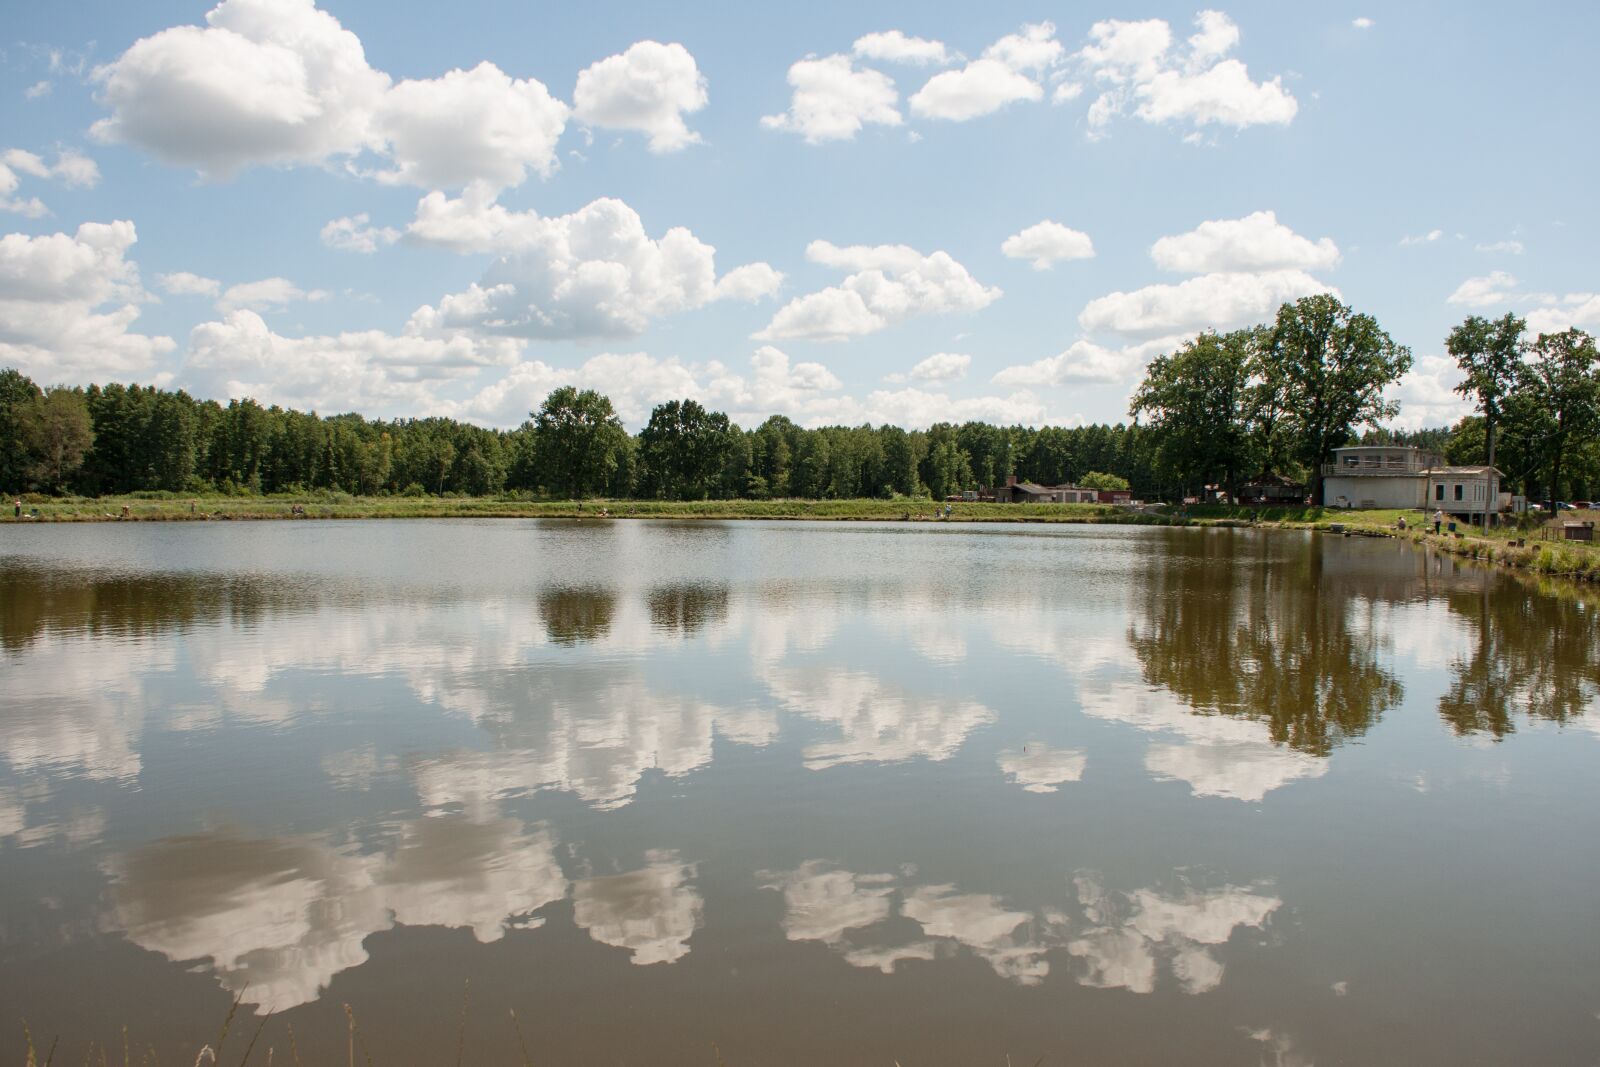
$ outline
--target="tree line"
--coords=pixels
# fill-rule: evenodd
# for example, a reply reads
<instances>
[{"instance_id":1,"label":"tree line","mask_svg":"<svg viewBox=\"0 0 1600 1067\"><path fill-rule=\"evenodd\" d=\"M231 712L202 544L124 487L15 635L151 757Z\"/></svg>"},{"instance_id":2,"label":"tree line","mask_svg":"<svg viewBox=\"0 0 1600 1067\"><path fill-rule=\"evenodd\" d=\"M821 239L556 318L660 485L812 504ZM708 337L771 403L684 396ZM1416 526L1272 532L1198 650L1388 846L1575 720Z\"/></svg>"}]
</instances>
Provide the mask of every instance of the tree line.
<instances>
[{"instance_id":1,"label":"tree line","mask_svg":"<svg viewBox=\"0 0 1600 1067\"><path fill-rule=\"evenodd\" d=\"M1270 476L1308 482L1320 499L1320 465L1331 449L1357 440L1422 444L1465 464L1496 459L1515 488L1548 485L1587 497L1600 487L1600 403L1594 341L1579 330L1527 339L1522 319L1469 319L1449 335L1448 347L1467 373L1462 388L1480 411L1454 426L1401 436L1378 425L1396 413L1383 392L1412 365L1409 351L1393 342L1374 320L1324 294L1283 305L1274 323L1223 334L1205 332L1153 361L1132 400L1129 423L1074 427L939 423L920 431L885 425L802 427L779 414L748 430L690 398L659 404L638 434L629 434L605 395L569 386L556 389L519 428L504 432L446 418L376 420L352 413L324 416L236 398L225 404L155 387L117 384L42 388L15 370L0 371L0 491L98 495L148 492L265 494L330 491L361 495L444 495L710 499L945 497L1018 479L1131 489L1144 499L1179 499L1213 486L1233 494L1248 480Z\"/></svg>"}]
</instances>

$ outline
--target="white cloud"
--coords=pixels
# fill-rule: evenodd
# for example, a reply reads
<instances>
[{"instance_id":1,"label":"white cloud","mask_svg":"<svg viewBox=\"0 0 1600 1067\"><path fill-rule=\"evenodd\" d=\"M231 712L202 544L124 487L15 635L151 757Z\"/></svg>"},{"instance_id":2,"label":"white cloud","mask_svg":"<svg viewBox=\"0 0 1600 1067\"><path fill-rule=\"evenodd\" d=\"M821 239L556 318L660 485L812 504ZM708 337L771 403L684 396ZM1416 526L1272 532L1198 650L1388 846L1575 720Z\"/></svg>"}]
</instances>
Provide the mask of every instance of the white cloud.
<instances>
[{"instance_id":1,"label":"white cloud","mask_svg":"<svg viewBox=\"0 0 1600 1067\"><path fill-rule=\"evenodd\" d=\"M1423 234L1417 235L1409 235L1402 237L1399 244L1404 247L1437 242L1443 235L1442 229L1435 228Z\"/></svg>"},{"instance_id":2,"label":"white cloud","mask_svg":"<svg viewBox=\"0 0 1600 1067\"><path fill-rule=\"evenodd\" d=\"M216 297L220 291L220 281L184 271L156 275L156 280L161 289L169 295L180 296L197 296Z\"/></svg>"},{"instance_id":3,"label":"white cloud","mask_svg":"<svg viewBox=\"0 0 1600 1067\"><path fill-rule=\"evenodd\" d=\"M1592 333L1600 333L1600 294L1584 292L1565 295L1552 305L1533 309L1527 316L1528 331L1531 336L1547 333L1561 332L1570 328L1584 329Z\"/></svg>"},{"instance_id":4,"label":"white cloud","mask_svg":"<svg viewBox=\"0 0 1600 1067\"><path fill-rule=\"evenodd\" d=\"M1294 118L1299 106L1278 77L1262 82L1253 81L1244 62L1223 58L1241 39L1237 26L1223 12L1202 11L1196 20L1199 31L1188 39L1186 50L1173 51L1171 26L1159 18L1137 22L1106 20L1091 26L1089 43L1075 55L1086 76L1102 89L1087 112L1091 135L1100 135L1115 117L1129 113L1151 124L1182 122L1198 127L1215 124L1241 129L1256 124L1287 124Z\"/></svg>"},{"instance_id":5,"label":"white cloud","mask_svg":"<svg viewBox=\"0 0 1600 1067\"><path fill-rule=\"evenodd\" d=\"M1314 242L1277 221L1274 211L1259 211L1239 219L1206 221L1188 233L1160 238L1151 248L1152 259L1161 269L1183 273L1244 272L1282 270L1316 270L1337 267L1341 255L1334 242L1326 237Z\"/></svg>"},{"instance_id":6,"label":"white cloud","mask_svg":"<svg viewBox=\"0 0 1600 1067\"><path fill-rule=\"evenodd\" d=\"M309 0L226 0L206 14L207 27L175 26L134 42L119 58L93 71L101 103L112 111L91 129L99 139L134 144L170 163L194 167L208 176L225 178L250 165L317 163L336 155L351 156L382 144L372 120L389 86L389 77L368 65L359 39Z\"/></svg>"},{"instance_id":7,"label":"white cloud","mask_svg":"<svg viewBox=\"0 0 1600 1067\"><path fill-rule=\"evenodd\" d=\"M392 244L401 237L401 232L391 227L371 227L368 213L360 213L356 215L331 220L321 228L320 237L323 244L331 248L363 254L373 254L382 246Z\"/></svg>"},{"instance_id":8,"label":"white cloud","mask_svg":"<svg viewBox=\"0 0 1600 1067\"><path fill-rule=\"evenodd\" d=\"M148 373L156 357L174 349L172 338L128 332L140 314L138 304L150 299L141 286L136 264L124 256L138 238L131 221L80 224L75 234L57 233L32 237L14 233L0 237L0 365L11 365L40 381L75 383L128 377Z\"/></svg>"},{"instance_id":9,"label":"white cloud","mask_svg":"<svg viewBox=\"0 0 1600 1067\"><path fill-rule=\"evenodd\" d=\"M55 164L48 164L37 154L18 148L12 148L0 153L0 211L8 211L36 219L49 214L49 209L38 197L12 198L21 183L18 172L40 179L58 180L68 188L93 188L101 178L98 168L93 160L72 149L58 150Z\"/></svg>"},{"instance_id":10,"label":"white cloud","mask_svg":"<svg viewBox=\"0 0 1600 1067\"><path fill-rule=\"evenodd\" d=\"M449 413L437 390L440 383L473 377L484 367L511 364L521 347L509 338L480 339L461 334L434 336L413 329L398 336L375 330L346 332L331 336L286 337L273 332L255 311L241 309L228 312L223 321L203 322L191 331L188 354L181 374L205 396L252 396L262 402L329 411L359 410L412 415Z\"/></svg>"},{"instance_id":11,"label":"white cloud","mask_svg":"<svg viewBox=\"0 0 1600 1067\"><path fill-rule=\"evenodd\" d=\"M902 62L920 65L942 65L950 61L950 57L944 44L938 41L908 36L898 29L865 34L853 43L853 54L860 58L891 62Z\"/></svg>"},{"instance_id":12,"label":"white cloud","mask_svg":"<svg viewBox=\"0 0 1600 1067\"><path fill-rule=\"evenodd\" d=\"M1489 275L1469 278L1463 281L1451 295L1446 298L1448 303L1473 307L1485 307L1519 301L1524 297L1517 290L1517 279L1505 271L1492 271Z\"/></svg>"},{"instance_id":13,"label":"white cloud","mask_svg":"<svg viewBox=\"0 0 1600 1067\"><path fill-rule=\"evenodd\" d=\"M1111 384L1128 380L1143 364L1146 347L1114 349L1080 339L1058 354L1031 363L1004 367L991 378L995 384L1012 387L1038 387L1083 384Z\"/></svg>"},{"instance_id":14,"label":"white cloud","mask_svg":"<svg viewBox=\"0 0 1600 1067\"><path fill-rule=\"evenodd\" d=\"M892 382L903 382L909 380L935 383L958 380L966 376L973 358L969 355L950 353L937 353L918 362L905 374L889 375L888 380Z\"/></svg>"},{"instance_id":15,"label":"white cloud","mask_svg":"<svg viewBox=\"0 0 1600 1067\"><path fill-rule=\"evenodd\" d=\"M1175 285L1155 284L1130 292L1116 292L1091 300L1079 315L1080 326L1088 333L1108 332L1138 339L1186 334L1205 329L1225 330L1272 319L1280 305L1304 296L1337 291L1301 270L1279 270L1257 273L1215 273L1202 275Z\"/></svg>"},{"instance_id":16,"label":"white cloud","mask_svg":"<svg viewBox=\"0 0 1600 1067\"><path fill-rule=\"evenodd\" d=\"M24 92L25 99L32 100L40 99L49 95L52 91L52 84L47 80L40 80L29 86Z\"/></svg>"},{"instance_id":17,"label":"white cloud","mask_svg":"<svg viewBox=\"0 0 1600 1067\"><path fill-rule=\"evenodd\" d=\"M733 268L717 281L714 292L716 299L728 299L751 302L776 295L784 279L784 274L763 261Z\"/></svg>"},{"instance_id":18,"label":"white cloud","mask_svg":"<svg viewBox=\"0 0 1600 1067\"><path fill-rule=\"evenodd\" d=\"M1482 252L1495 253L1505 253L1515 255L1522 255L1526 249L1520 240L1510 239L1490 243L1480 243L1475 246L1475 250Z\"/></svg>"},{"instance_id":19,"label":"white cloud","mask_svg":"<svg viewBox=\"0 0 1600 1067\"><path fill-rule=\"evenodd\" d=\"M323 290L305 291L287 279L280 277L272 277L252 282L236 284L224 291L217 304L218 310L226 313L236 309L247 309L256 311L281 310L290 304L303 301L320 302L329 299L330 294Z\"/></svg>"},{"instance_id":20,"label":"white cloud","mask_svg":"<svg viewBox=\"0 0 1600 1067\"><path fill-rule=\"evenodd\" d=\"M854 68L849 56L835 54L820 58L812 57L798 61L789 68L788 82L793 89L790 107L785 113L762 117L761 124L768 128L798 132L810 144L852 139L868 123L898 127L903 121L898 109L898 95L891 78L876 70Z\"/></svg>"},{"instance_id":21,"label":"white cloud","mask_svg":"<svg viewBox=\"0 0 1600 1067\"><path fill-rule=\"evenodd\" d=\"M1368 17L1363 16L1355 18L1352 22L1352 26L1357 29L1364 30L1372 28L1375 24L1374 20Z\"/></svg>"},{"instance_id":22,"label":"white cloud","mask_svg":"<svg viewBox=\"0 0 1600 1067\"><path fill-rule=\"evenodd\" d=\"M1010 258L1031 260L1034 270L1046 270L1059 261L1093 257L1095 253L1091 238L1086 234L1050 220L1044 220L1008 237L1001 245L1002 253Z\"/></svg>"},{"instance_id":23,"label":"white cloud","mask_svg":"<svg viewBox=\"0 0 1600 1067\"><path fill-rule=\"evenodd\" d=\"M381 180L435 188L460 186L477 181L499 187L520 185L530 168L546 176L557 166L556 147L570 110L535 79L513 79L491 63L484 62L469 70L452 70L438 78L402 81L389 90L375 116L376 127L387 141L396 166L377 175Z\"/></svg>"},{"instance_id":24,"label":"white cloud","mask_svg":"<svg viewBox=\"0 0 1600 1067\"><path fill-rule=\"evenodd\" d=\"M469 328L488 333L541 338L611 337L638 334L655 318L703 306L717 299L756 299L776 291L782 275L765 264L746 265L717 280L713 249L683 227L670 228L659 240L649 237L638 214L622 201L603 197L566 216L541 217L535 212L510 212L493 200L491 190L476 185L456 200L435 191L422 199L408 233L415 240L463 251L494 251L501 254L479 283L417 311L415 320L432 328Z\"/></svg>"},{"instance_id":25,"label":"white cloud","mask_svg":"<svg viewBox=\"0 0 1600 1067\"><path fill-rule=\"evenodd\" d=\"M386 181L441 187L482 180L502 187L523 182L529 168L546 175L556 166L555 148L570 112L539 80L512 78L491 63L398 83L368 64L360 40L311 0L225 0L206 15L207 26L176 26L139 40L115 60L94 70L99 102L112 111L90 130L100 140L133 144L172 164L193 167L206 177L224 179L257 165L324 165L342 159L350 169ZM360 168L356 161L367 152L389 157L389 167Z\"/></svg>"},{"instance_id":26,"label":"white cloud","mask_svg":"<svg viewBox=\"0 0 1600 1067\"><path fill-rule=\"evenodd\" d=\"M1023 27L1021 32L1003 37L985 50L981 57L958 70L944 72L933 77L908 101L911 111L918 116L963 121L993 113L1011 102L1043 99L1043 88L1035 77L1060 61L1064 50L1054 36L1056 28L1049 21Z\"/></svg>"},{"instance_id":27,"label":"white cloud","mask_svg":"<svg viewBox=\"0 0 1600 1067\"><path fill-rule=\"evenodd\" d=\"M1400 410L1392 425L1408 430L1451 425L1474 410L1471 400L1455 392L1454 388L1462 379L1461 371L1452 357L1440 355L1424 355L1416 359L1411 370L1387 390L1385 399L1400 403Z\"/></svg>"},{"instance_id":28,"label":"white cloud","mask_svg":"<svg viewBox=\"0 0 1600 1067\"><path fill-rule=\"evenodd\" d=\"M658 153L676 151L701 140L698 134L688 129L683 115L701 110L708 101L706 81L688 50L678 43L662 44L648 39L631 45L627 50L594 63L579 74L573 96L575 117L587 125L640 131L648 134L650 151Z\"/></svg>"},{"instance_id":29,"label":"white cloud","mask_svg":"<svg viewBox=\"0 0 1600 1067\"><path fill-rule=\"evenodd\" d=\"M758 339L805 338L815 340L840 340L875 332L913 316L980 310L999 298L1001 290L978 283L964 267L942 250L926 256L905 245L837 246L819 239L807 247L808 260L851 273L838 285L796 298L779 310L765 329L756 335Z\"/></svg>"}]
</instances>

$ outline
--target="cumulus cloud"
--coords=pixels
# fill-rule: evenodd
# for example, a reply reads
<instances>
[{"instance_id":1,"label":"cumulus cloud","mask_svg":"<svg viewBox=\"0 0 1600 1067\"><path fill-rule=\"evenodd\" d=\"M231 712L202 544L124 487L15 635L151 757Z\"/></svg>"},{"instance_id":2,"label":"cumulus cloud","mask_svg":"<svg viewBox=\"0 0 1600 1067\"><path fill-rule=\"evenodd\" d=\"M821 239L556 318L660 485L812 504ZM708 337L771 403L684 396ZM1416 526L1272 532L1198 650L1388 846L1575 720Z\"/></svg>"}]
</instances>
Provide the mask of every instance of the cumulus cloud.
<instances>
[{"instance_id":1,"label":"cumulus cloud","mask_svg":"<svg viewBox=\"0 0 1600 1067\"><path fill-rule=\"evenodd\" d=\"M515 79L488 62L439 76L398 82L368 64L360 39L310 0L225 0L206 15L206 26L176 26L138 40L120 56L92 72L99 100L111 112L90 129L99 140L133 144L174 165L193 167L208 178L226 179L248 167L262 165L325 165L341 159L348 168L387 181L451 188L475 180L506 186L521 183L530 169L546 175L556 166L556 146L570 111L536 79ZM365 152L386 158L387 164L369 170L357 164Z\"/></svg>"},{"instance_id":2,"label":"cumulus cloud","mask_svg":"<svg viewBox=\"0 0 1600 1067\"><path fill-rule=\"evenodd\" d=\"M1443 355L1425 355L1417 358L1409 371L1387 391L1385 399L1400 403L1400 413L1393 422L1396 427L1410 430L1452 424L1473 411L1472 401L1453 391L1463 377L1453 357Z\"/></svg>"},{"instance_id":3,"label":"cumulus cloud","mask_svg":"<svg viewBox=\"0 0 1600 1067\"><path fill-rule=\"evenodd\" d=\"M1034 270L1047 270L1056 262L1084 258L1091 258L1095 255L1092 241L1088 235L1050 220L1044 220L1008 237L1001 245L1002 253L1010 258L1031 260Z\"/></svg>"},{"instance_id":4,"label":"cumulus cloud","mask_svg":"<svg viewBox=\"0 0 1600 1067\"><path fill-rule=\"evenodd\" d=\"M220 291L220 281L184 271L156 275L157 285L167 294L177 296L195 296L216 297Z\"/></svg>"},{"instance_id":5,"label":"cumulus cloud","mask_svg":"<svg viewBox=\"0 0 1600 1067\"><path fill-rule=\"evenodd\" d=\"M1522 255L1526 249L1521 241L1513 239L1499 241L1488 243L1480 243L1474 246L1476 251L1491 253L1505 253L1515 255Z\"/></svg>"},{"instance_id":6,"label":"cumulus cloud","mask_svg":"<svg viewBox=\"0 0 1600 1067\"><path fill-rule=\"evenodd\" d=\"M747 265L717 279L713 248L682 227L671 228L659 239L649 237L638 214L621 200L602 198L569 215L545 217L533 212L511 212L493 200L492 191L477 185L455 200L436 192L423 198L408 232L414 240L462 251L495 251L500 255L480 282L418 310L415 320L431 328L469 328L485 333L538 338L616 337L638 334L655 318L703 306L718 299L753 300L775 292L783 275L764 263Z\"/></svg>"},{"instance_id":7,"label":"cumulus cloud","mask_svg":"<svg viewBox=\"0 0 1600 1067\"><path fill-rule=\"evenodd\" d=\"M894 382L916 381L931 382L942 382L959 380L965 376L970 367L972 359L970 355L950 353L937 353L918 362L907 373L890 375L887 380Z\"/></svg>"},{"instance_id":8,"label":"cumulus cloud","mask_svg":"<svg viewBox=\"0 0 1600 1067\"><path fill-rule=\"evenodd\" d=\"M238 309L228 312L223 320L199 324L191 331L188 355L181 374L205 395L251 396L262 402L320 410L361 410L411 414L446 413L436 391L440 383L473 377L484 367L513 363L521 348L516 342L501 338L481 339L462 334L430 336L413 329L397 336L376 330L343 332L337 335L291 338L274 333L254 310Z\"/></svg>"},{"instance_id":9,"label":"cumulus cloud","mask_svg":"<svg viewBox=\"0 0 1600 1067\"><path fill-rule=\"evenodd\" d=\"M55 164L47 164L40 155L18 148L12 148L0 153L0 211L8 211L36 219L50 213L48 207L36 196L21 198L14 196L21 183L20 173L40 179L59 181L68 188L93 188L101 178L98 168L93 160L72 149L58 150Z\"/></svg>"},{"instance_id":10,"label":"cumulus cloud","mask_svg":"<svg viewBox=\"0 0 1600 1067\"><path fill-rule=\"evenodd\" d=\"M1442 229L1435 228L1423 234L1403 236L1399 243L1403 247L1436 242L1444 235Z\"/></svg>"},{"instance_id":11,"label":"cumulus cloud","mask_svg":"<svg viewBox=\"0 0 1600 1067\"><path fill-rule=\"evenodd\" d=\"M840 247L822 239L809 244L806 257L813 262L851 273L840 284L797 298L781 308L757 338L767 340L794 338L833 341L873 333L914 316L980 310L1000 297L1000 289L982 285L958 262L941 250L926 256L905 245L855 246Z\"/></svg>"},{"instance_id":12,"label":"cumulus cloud","mask_svg":"<svg viewBox=\"0 0 1600 1067\"><path fill-rule=\"evenodd\" d=\"M1004 367L991 378L995 384L1011 387L1036 387L1093 384L1111 384L1127 380L1143 365L1145 353L1149 346L1115 349L1080 339L1058 354L1030 363Z\"/></svg>"},{"instance_id":13,"label":"cumulus cloud","mask_svg":"<svg viewBox=\"0 0 1600 1067\"><path fill-rule=\"evenodd\" d=\"M1174 48L1171 26L1160 18L1140 21L1104 20L1091 26L1089 43L1074 56L1087 79L1101 88L1087 114L1091 135L1100 135L1115 118L1128 113L1151 124L1183 123L1198 127L1218 125L1239 129L1258 124L1288 124L1299 110L1296 99L1283 87L1280 76L1264 82L1253 81L1244 62L1226 57L1241 39L1238 27L1224 13L1207 10L1196 16L1197 32L1188 39L1184 48Z\"/></svg>"},{"instance_id":14,"label":"cumulus cloud","mask_svg":"<svg viewBox=\"0 0 1600 1067\"><path fill-rule=\"evenodd\" d=\"M808 143L817 144L828 141L853 139L867 123L898 127L903 121L898 108L898 94L891 78L876 70L855 68L849 56L836 54L820 58L809 57L793 64L788 71L788 82L793 89L790 108L782 113L761 118L763 127L800 133Z\"/></svg>"},{"instance_id":15,"label":"cumulus cloud","mask_svg":"<svg viewBox=\"0 0 1600 1067\"><path fill-rule=\"evenodd\" d=\"M945 45L938 41L908 36L898 29L865 34L853 43L853 54L860 58L891 62L901 62L922 65L943 65L951 60Z\"/></svg>"},{"instance_id":16,"label":"cumulus cloud","mask_svg":"<svg viewBox=\"0 0 1600 1067\"><path fill-rule=\"evenodd\" d=\"M1533 335L1560 332L1572 328L1584 329L1592 333L1600 333L1600 294L1588 292L1565 294L1547 306L1534 309L1527 316L1528 331Z\"/></svg>"},{"instance_id":17,"label":"cumulus cloud","mask_svg":"<svg viewBox=\"0 0 1600 1067\"><path fill-rule=\"evenodd\" d=\"M29 100L36 100L48 96L52 91L53 85L47 80L40 80L29 86L24 92L24 97Z\"/></svg>"},{"instance_id":18,"label":"cumulus cloud","mask_svg":"<svg viewBox=\"0 0 1600 1067\"><path fill-rule=\"evenodd\" d=\"M376 175L383 181L436 188L461 186L475 181L501 187L521 184L530 168L546 176L556 167L556 146L570 110L535 79L514 79L491 63L484 62L469 70L451 70L439 78L402 81L387 92L375 115L375 125L386 141L395 166Z\"/></svg>"},{"instance_id":19,"label":"cumulus cloud","mask_svg":"<svg viewBox=\"0 0 1600 1067\"><path fill-rule=\"evenodd\" d=\"M58 233L36 236L12 233L0 238L0 365L13 366L38 380L73 383L127 378L148 373L156 357L175 348L172 338L129 332L140 313L138 305L150 299L141 284L136 264L125 256L138 237L131 221L81 224L74 234Z\"/></svg>"},{"instance_id":20,"label":"cumulus cloud","mask_svg":"<svg viewBox=\"0 0 1600 1067\"><path fill-rule=\"evenodd\" d=\"M368 66L360 40L310 0L226 0L206 14L206 27L176 26L136 41L119 58L93 71L100 102L112 112L91 127L98 139L135 144L169 163L193 167L209 176L225 178L250 165L316 163L336 155L352 156L382 143L372 121L390 84L388 76Z\"/></svg>"},{"instance_id":21,"label":"cumulus cloud","mask_svg":"<svg viewBox=\"0 0 1600 1067\"><path fill-rule=\"evenodd\" d=\"M1473 307L1486 307L1519 301L1524 298L1517 290L1518 282L1514 276L1504 271L1493 271L1485 276L1471 277L1465 280L1446 298L1448 303Z\"/></svg>"},{"instance_id":22,"label":"cumulus cloud","mask_svg":"<svg viewBox=\"0 0 1600 1067\"><path fill-rule=\"evenodd\" d=\"M1352 22L1352 26L1357 29L1364 30L1372 28L1375 24L1374 20L1368 17L1363 16L1355 18Z\"/></svg>"},{"instance_id":23,"label":"cumulus cloud","mask_svg":"<svg viewBox=\"0 0 1600 1067\"><path fill-rule=\"evenodd\" d=\"M993 113L1011 102L1043 99L1043 88L1036 77L1061 61L1065 49L1055 38L1055 25L1047 22L1024 26L1020 32L1002 38L987 48L980 57L960 69L941 73L930 79L908 102L912 112L918 116L963 121Z\"/></svg>"},{"instance_id":24,"label":"cumulus cloud","mask_svg":"<svg viewBox=\"0 0 1600 1067\"><path fill-rule=\"evenodd\" d=\"M1197 274L1219 272L1328 269L1338 266L1341 254L1334 242L1326 237L1314 242L1298 234L1277 220L1274 211L1259 211L1239 219L1206 221L1188 233L1160 238L1151 249L1152 258L1158 267L1168 271Z\"/></svg>"},{"instance_id":25,"label":"cumulus cloud","mask_svg":"<svg viewBox=\"0 0 1600 1067\"><path fill-rule=\"evenodd\" d=\"M372 227L368 213L360 213L356 215L331 220L321 228L320 237L323 244L334 249L364 254L373 254L382 246L393 244L401 236L401 232L391 227Z\"/></svg>"},{"instance_id":26,"label":"cumulus cloud","mask_svg":"<svg viewBox=\"0 0 1600 1067\"><path fill-rule=\"evenodd\" d=\"M1079 315L1080 326L1091 334L1106 332L1134 339L1188 334L1205 329L1227 330L1271 319L1281 304L1309 295L1337 291L1301 270L1278 270L1255 273L1210 273L1174 285L1158 284L1127 292L1117 291L1090 301Z\"/></svg>"},{"instance_id":27,"label":"cumulus cloud","mask_svg":"<svg viewBox=\"0 0 1600 1067\"><path fill-rule=\"evenodd\" d=\"M229 287L222 295L217 304L218 310L225 313L238 309L247 309L256 311L280 310L295 302L320 302L329 299L330 295L326 290L304 290L289 280L281 277L272 277L252 282L242 283Z\"/></svg>"},{"instance_id":28,"label":"cumulus cloud","mask_svg":"<svg viewBox=\"0 0 1600 1067\"><path fill-rule=\"evenodd\" d=\"M707 84L693 57L683 45L645 40L630 46L627 50L594 63L579 74L573 96L575 117L586 125L639 131L648 135L651 152L673 152L701 140L687 125L683 115L700 110L708 101Z\"/></svg>"}]
</instances>

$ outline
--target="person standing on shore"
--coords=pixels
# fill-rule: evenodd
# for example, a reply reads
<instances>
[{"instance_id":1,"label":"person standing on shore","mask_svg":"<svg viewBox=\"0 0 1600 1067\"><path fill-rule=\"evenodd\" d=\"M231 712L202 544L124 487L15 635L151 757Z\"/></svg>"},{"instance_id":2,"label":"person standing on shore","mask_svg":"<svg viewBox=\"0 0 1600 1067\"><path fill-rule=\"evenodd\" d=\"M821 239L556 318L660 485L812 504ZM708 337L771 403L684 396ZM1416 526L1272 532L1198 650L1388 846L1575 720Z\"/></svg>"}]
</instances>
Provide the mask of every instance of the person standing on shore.
<instances>
[{"instance_id":1,"label":"person standing on shore","mask_svg":"<svg viewBox=\"0 0 1600 1067\"><path fill-rule=\"evenodd\" d=\"M1441 509L1436 509L1433 518L1434 532L1436 535L1440 533L1444 517Z\"/></svg>"},{"instance_id":2,"label":"person standing on shore","mask_svg":"<svg viewBox=\"0 0 1600 1067\"><path fill-rule=\"evenodd\" d=\"M19 497L14 500L14 517L20 519L22 514L22 502Z\"/></svg>"}]
</instances>

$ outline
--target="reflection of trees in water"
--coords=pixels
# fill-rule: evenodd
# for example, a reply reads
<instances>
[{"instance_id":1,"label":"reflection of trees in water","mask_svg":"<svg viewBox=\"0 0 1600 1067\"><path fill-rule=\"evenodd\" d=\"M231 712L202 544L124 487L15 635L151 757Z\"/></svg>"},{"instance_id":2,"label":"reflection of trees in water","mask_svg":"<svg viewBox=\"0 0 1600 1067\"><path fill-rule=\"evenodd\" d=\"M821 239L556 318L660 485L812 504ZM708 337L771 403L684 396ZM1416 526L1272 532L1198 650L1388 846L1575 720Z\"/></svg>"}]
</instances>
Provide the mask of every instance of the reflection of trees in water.
<instances>
[{"instance_id":1,"label":"reflection of trees in water","mask_svg":"<svg viewBox=\"0 0 1600 1067\"><path fill-rule=\"evenodd\" d=\"M1478 588L1453 591L1446 600L1450 608L1475 630L1469 653L1451 664L1452 683L1439 702L1440 715L1460 734L1487 733L1498 739L1514 731L1516 714L1562 723L1582 715L1600 694L1600 605L1573 595L1547 595L1505 575L1484 572Z\"/></svg>"},{"instance_id":2,"label":"reflection of trees in water","mask_svg":"<svg viewBox=\"0 0 1600 1067\"><path fill-rule=\"evenodd\" d=\"M557 645L571 646L600 639L609 634L616 608L616 596L611 590L600 586L566 587L544 591L538 596L538 609L550 640Z\"/></svg>"},{"instance_id":3,"label":"reflection of trees in water","mask_svg":"<svg viewBox=\"0 0 1600 1067\"><path fill-rule=\"evenodd\" d=\"M1171 691L1197 712L1242 717L1265 724L1273 741L1316 755L1326 755L1344 740L1364 734L1403 694L1401 683L1378 663L1378 639L1372 628L1353 625L1352 610L1360 602L1340 574L1327 574L1320 539L1283 559L1264 560L1269 547L1257 538L1215 534L1192 539L1170 555L1153 555L1137 596L1129 638L1148 683Z\"/></svg>"},{"instance_id":4,"label":"reflection of trees in water","mask_svg":"<svg viewBox=\"0 0 1600 1067\"><path fill-rule=\"evenodd\" d=\"M24 649L46 632L66 632L98 636L152 636L222 619L248 623L268 612L300 610L322 599L323 591L307 583L278 582L250 576L206 574L168 574L135 575L14 565L0 569L0 646L12 651Z\"/></svg>"},{"instance_id":5,"label":"reflection of trees in water","mask_svg":"<svg viewBox=\"0 0 1600 1067\"><path fill-rule=\"evenodd\" d=\"M681 583L656 587L648 593L648 608L652 625L659 630L685 637L693 635L710 622L722 620L727 614L730 593L727 584L699 583Z\"/></svg>"}]
</instances>

